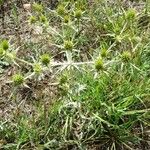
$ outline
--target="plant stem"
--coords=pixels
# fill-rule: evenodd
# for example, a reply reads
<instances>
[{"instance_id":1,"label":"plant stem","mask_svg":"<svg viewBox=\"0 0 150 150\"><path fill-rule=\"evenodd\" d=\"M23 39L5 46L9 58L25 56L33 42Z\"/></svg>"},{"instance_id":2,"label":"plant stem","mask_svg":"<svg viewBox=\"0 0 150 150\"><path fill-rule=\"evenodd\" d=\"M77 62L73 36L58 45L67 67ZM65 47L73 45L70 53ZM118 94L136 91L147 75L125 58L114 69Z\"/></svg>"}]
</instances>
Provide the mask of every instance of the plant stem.
<instances>
[{"instance_id":1,"label":"plant stem","mask_svg":"<svg viewBox=\"0 0 150 150\"><path fill-rule=\"evenodd\" d=\"M28 65L33 66L33 64L28 62L29 61L26 61L17 57L14 58L20 62L24 63Z\"/></svg>"}]
</instances>

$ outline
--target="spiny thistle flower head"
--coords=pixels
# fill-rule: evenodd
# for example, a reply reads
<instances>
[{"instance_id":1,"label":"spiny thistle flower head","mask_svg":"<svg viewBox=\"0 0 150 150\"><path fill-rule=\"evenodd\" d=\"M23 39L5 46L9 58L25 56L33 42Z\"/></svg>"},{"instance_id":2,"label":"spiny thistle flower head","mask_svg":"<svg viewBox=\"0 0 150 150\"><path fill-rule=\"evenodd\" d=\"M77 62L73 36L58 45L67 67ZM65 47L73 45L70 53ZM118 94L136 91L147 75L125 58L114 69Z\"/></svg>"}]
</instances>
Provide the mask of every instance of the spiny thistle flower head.
<instances>
[{"instance_id":1,"label":"spiny thistle flower head","mask_svg":"<svg viewBox=\"0 0 150 150\"><path fill-rule=\"evenodd\" d=\"M70 19L69 15L65 15L63 19L64 19L64 23L68 23L70 20Z\"/></svg>"},{"instance_id":2,"label":"spiny thistle flower head","mask_svg":"<svg viewBox=\"0 0 150 150\"><path fill-rule=\"evenodd\" d=\"M50 55L48 54L44 54L42 55L41 56L41 60L42 64L46 65L47 66L50 62Z\"/></svg>"},{"instance_id":3,"label":"spiny thistle flower head","mask_svg":"<svg viewBox=\"0 0 150 150\"><path fill-rule=\"evenodd\" d=\"M73 46L74 46L72 41L68 40L66 41L64 41L64 49L66 50L70 50L70 52L73 48Z\"/></svg>"},{"instance_id":4,"label":"spiny thistle flower head","mask_svg":"<svg viewBox=\"0 0 150 150\"><path fill-rule=\"evenodd\" d=\"M58 15L62 16L65 15L66 11L65 7L62 5L58 5L57 10Z\"/></svg>"},{"instance_id":5,"label":"spiny thistle flower head","mask_svg":"<svg viewBox=\"0 0 150 150\"><path fill-rule=\"evenodd\" d=\"M41 74L42 70L42 66L38 63L36 63L35 65L34 63L33 69L36 75L37 73L37 75Z\"/></svg>"},{"instance_id":6,"label":"spiny thistle flower head","mask_svg":"<svg viewBox=\"0 0 150 150\"><path fill-rule=\"evenodd\" d=\"M103 60L100 58L98 58L95 62L95 67L97 71L103 70L104 68Z\"/></svg>"},{"instance_id":7,"label":"spiny thistle flower head","mask_svg":"<svg viewBox=\"0 0 150 150\"><path fill-rule=\"evenodd\" d=\"M1 48L2 46L3 50L7 51L5 50L9 49L9 44L7 40L3 40L1 43Z\"/></svg>"},{"instance_id":8,"label":"spiny thistle flower head","mask_svg":"<svg viewBox=\"0 0 150 150\"><path fill-rule=\"evenodd\" d=\"M115 39L116 39L117 42L121 43L122 41L122 37L120 35L116 35Z\"/></svg>"},{"instance_id":9,"label":"spiny thistle flower head","mask_svg":"<svg viewBox=\"0 0 150 150\"><path fill-rule=\"evenodd\" d=\"M37 12L42 12L43 10L43 6L41 4L35 3L32 5L33 10Z\"/></svg>"},{"instance_id":10,"label":"spiny thistle flower head","mask_svg":"<svg viewBox=\"0 0 150 150\"><path fill-rule=\"evenodd\" d=\"M82 10L81 9L77 9L75 12L75 18L80 19L82 16Z\"/></svg>"},{"instance_id":11,"label":"spiny thistle flower head","mask_svg":"<svg viewBox=\"0 0 150 150\"><path fill-rule=\"evenodd\" d=\"M137 14L136 10L132 8L128 9L125 15L127 20L132 20L136 18L136 14Z\"/></svg>"},{"instance_id":12,"label":"spiny thistle flower head","mask_svg":"<svg viewBox=\"0 0 150 150\"><path fill-rule=\"evenodd\" d=\"M130 52L128 51L124 51L121 56L123 61L126 62L128 62L131 58L132 56Z\"/></svg>"},{"instance_id":13,"label":"spiny thistle flower head","mask_svg":"<svg viewBox=\"0 0 150 150\"><path fill-rule=\"evenodd\" d=\"M40 20L42 23L46 23L47 21L47 20L46 16L42 15L40 16Z\"/></svg>"},{"instance_id":14,"label":"spiny thistle flower head","mask_svg":"<svg viewBox=\"0 0 150 150\"><path fill-rule=\"evenodd\" d=\"M15 86L19 86L19 85L23 84L24 80L24 79L23 75L19 74L15 74L14 76L13 74L12 80Z\"/></svg>"},{"instance_id":15,"label":"spiny thistle flower head","mask_svg":"<svg viewBox=\"0 0 150 150\"><path fill-rule=\"evenodd\" d=\"M30 16L29 20L30 24L32 24L36 23L36 19L37 20L35 16Z\"/></svg>"}]
</instances>

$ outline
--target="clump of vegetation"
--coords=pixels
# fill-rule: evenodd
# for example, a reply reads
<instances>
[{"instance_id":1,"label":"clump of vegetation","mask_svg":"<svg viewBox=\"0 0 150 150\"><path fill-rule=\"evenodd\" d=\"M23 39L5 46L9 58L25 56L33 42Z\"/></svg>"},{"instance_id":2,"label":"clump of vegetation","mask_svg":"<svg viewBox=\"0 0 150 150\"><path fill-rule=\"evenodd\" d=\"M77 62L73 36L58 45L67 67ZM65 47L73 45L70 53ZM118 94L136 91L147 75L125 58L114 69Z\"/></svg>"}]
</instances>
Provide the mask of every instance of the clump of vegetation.
<instances>
[{"instance_id":1,"label":"clump of vegetation","mask_svg":"<svg viewBox=\"0 0 150 150\"><path fill-rule=\"evenodd\" d=\"M32 3L31 12L27 12L17 5L13 5L10 12L12 15L11 21L15 27L15 32L12 34L4 32L0 41L0 141L0 149L8 150L37 149L48 149L52 150L59 149L66 149L72 150L76 149L83 150L92 150L99 149L103 150L150 149L149 140L149 136L150 124L149 120L150 116L150 106L149 104L150 94L150 22L145 18L145 23L140 19L144 17L149 18L148 2L144 2L140 9L135 6L131 7L127 7L124 2L116 0L112 2L95 0L96 1L66 0L60 0L54 8L50 10L48 1L45 0L40 3L36 2ZM139 7L140 2L136 2ZM7 31L9 27L3 30ZM10 17L7 17L8 21Z\"/></svg>"},{"instance_id":2,"label":"clump of vegetation","mask_svg":"<svg viewBox=\"0 0 150 150\"><path fill-rule=\"evenodd\" d=\"M21 74L17 74L13 76L12 80L15 86L17 86L23 84L24 80L24 78Z\"/></svg>"}]
</instances>

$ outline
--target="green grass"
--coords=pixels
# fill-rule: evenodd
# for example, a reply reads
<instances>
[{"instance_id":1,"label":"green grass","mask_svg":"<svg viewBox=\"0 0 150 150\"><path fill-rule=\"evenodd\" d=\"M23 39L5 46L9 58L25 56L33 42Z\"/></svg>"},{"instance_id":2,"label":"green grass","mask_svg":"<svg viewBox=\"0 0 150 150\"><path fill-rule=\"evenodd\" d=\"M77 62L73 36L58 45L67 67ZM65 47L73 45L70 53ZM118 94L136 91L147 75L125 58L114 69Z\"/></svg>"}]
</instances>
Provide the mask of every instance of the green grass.
<instances>
[{"instance_id":1,"label":"green grass","mask_svg":"<svg viewBox=\"0 0 150 150\"><path fill-rule=\"evenodd\" d=\"M18 30L15 31L6 26L5 32L0 39L0 104L1 111L0 120L0 149L5 150L26 150L31 149L36 150L68 150L93 150L97 149L106 150L113 150L140 149L145 150L150 148L149 141L150 119L150 106L149 102L150 96L150 17L148 2L143 5L139 8L140 2L136 2L137 6L128 5L120 0L116 0L112 3L105 0L97 0L93 1L79 0L75 1L71 0L59 1L56 8L50 9L46 0L39 4L33 2L32 12L26 12L14 4L10 9L11 17L5 16L4 25L11 21Z\"/></svg>"}]
</instances>

